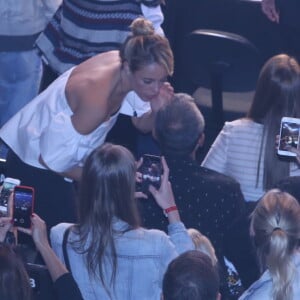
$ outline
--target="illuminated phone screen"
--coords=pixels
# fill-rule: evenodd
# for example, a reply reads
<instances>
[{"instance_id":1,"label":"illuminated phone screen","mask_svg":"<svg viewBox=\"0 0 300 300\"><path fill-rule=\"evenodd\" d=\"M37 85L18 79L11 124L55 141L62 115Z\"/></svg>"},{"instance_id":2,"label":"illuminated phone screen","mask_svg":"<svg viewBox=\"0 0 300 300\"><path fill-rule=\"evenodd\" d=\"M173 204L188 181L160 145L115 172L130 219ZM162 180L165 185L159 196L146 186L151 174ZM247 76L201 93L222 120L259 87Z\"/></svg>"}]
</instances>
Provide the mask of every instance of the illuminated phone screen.
<instances>
[{"instance_id":1,"label":"illuminated phone screen","mask_svg":"<svg viewBox=\"0 0 300 300\"><path fill-rule=\"evenodd\" d=\"M6 179L5 179L3 184L2 189L0 193L0 216L7 216L8 210L8 201L11 194L15 186L16 186L20 184L20 180L16 179L8 178Z\"/></svg>"},{"instance_id":2,"label":"illuminated phone screen","mask_svg":"<svg viewBox=\"0 0 300 300\"><path fill-rule=\"evenodd\" d=\"M16 187L14 191L14 213L13 215L14 225L22 227L29 228L31 227L31 215L33 211L33 190L29 189L22 188Z\"/></svg>"},{"instance_id":3,"label":"illuminated phone screen","mask_svg":"<svg viewBox=\"0 0 300 300\"><path fill-rule=\"evenodd\" d=\"M299 140L299 129L300 125L299 123L289 122L282 122L281 127L281 131L279 145L279 150L283 151L287 151L288 147L291 147L298 148Z\"/></svg>"},{"instance_id":4,"label":"illuminated phone screen","mask_svg":"<svg viewBox=\"0 0 300 300\"><path fill-rule=\"evenodd\" d=\"M161 176L163 172L161 161L161 157L152 155L145 154L143 157L143 163L140 167L138 171L141 173L142 177L142 181L138 186L138 190L141 191L146 194L149 194L149 184L153 185L156 189L159 189L161 184Z\"/></svg>"}]
</instances>

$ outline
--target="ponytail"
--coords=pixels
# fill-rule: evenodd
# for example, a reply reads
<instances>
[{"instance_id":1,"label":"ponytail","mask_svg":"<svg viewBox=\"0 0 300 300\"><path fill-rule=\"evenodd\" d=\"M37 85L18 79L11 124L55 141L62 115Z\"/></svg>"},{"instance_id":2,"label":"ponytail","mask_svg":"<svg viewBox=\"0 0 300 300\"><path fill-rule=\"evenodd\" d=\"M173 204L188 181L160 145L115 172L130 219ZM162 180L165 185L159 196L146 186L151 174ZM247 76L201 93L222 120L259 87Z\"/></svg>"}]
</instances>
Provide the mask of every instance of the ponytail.
<instances>
[{"instance_id":1,"label":"ponytail","mask_svg":"<svg viewBox=\"0 0 300 300\"><path fill-rule=\"evenodd\" d=\"M300 235L300 206L296 199L289 194L276 189L267 192L260 201L252 214L251 219L250 232L254 239L261 268L261 271L269 270L273 283L272 290L273 300L293 300L293 280L295 273L295 268L292 261L294 253L297 248Z\"/></svg>"}]
</instances>

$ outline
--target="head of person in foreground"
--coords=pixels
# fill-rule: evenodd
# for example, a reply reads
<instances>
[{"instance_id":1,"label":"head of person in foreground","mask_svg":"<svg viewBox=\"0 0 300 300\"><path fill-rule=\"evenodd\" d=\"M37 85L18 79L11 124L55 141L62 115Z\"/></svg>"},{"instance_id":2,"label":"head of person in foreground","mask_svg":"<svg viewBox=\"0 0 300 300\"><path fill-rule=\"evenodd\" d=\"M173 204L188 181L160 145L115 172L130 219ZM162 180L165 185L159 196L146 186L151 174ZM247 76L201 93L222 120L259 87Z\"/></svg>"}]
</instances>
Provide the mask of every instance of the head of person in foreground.
<instances>
[{"instance_id":1,"label":"head of person in foreground","mask_svg":"<svg viewBox=\"0 0 300 300\"><path fill-rule=\"evenodd\" d=\"M183 253L173 260L169 265L163 279L163 291L162 300L220 300L221 298L219 291L219 285L220 281L218 271L215 265L214 266L209 256L198 250L192 250Z\"/></svg>"}]
</instances>

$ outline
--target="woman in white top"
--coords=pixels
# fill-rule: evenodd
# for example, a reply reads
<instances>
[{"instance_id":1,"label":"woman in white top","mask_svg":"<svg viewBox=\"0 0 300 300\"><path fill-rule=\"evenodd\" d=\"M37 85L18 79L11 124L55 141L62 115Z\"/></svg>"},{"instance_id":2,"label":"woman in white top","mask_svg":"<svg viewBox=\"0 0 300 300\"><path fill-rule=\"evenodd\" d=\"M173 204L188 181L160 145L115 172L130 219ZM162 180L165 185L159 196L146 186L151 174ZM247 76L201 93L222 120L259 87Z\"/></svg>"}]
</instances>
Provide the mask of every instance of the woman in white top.
<instances>
[{"instance_id":1,"label":"woman in white top","mask_svg":"<svg viewBox=\"0 0 300 300\"><path fill-rule=\"evenodd\" d=\"M281 179L290 176L300 175L300 171L298 165L293 161L277 155L277 150L275 146L275 137L279 134L281 118L285 116L300 118L300 68L295 59L285 54L281 54L273 57L266 62L262 69L259 77L253 102L246 118L224 123L224 127L216 139L204 160L202 165L208 168L221 172L234 178L239 182L246 201L257 201L263 194L268 189Z\"/></svg>"},{"instance_id":2,"label":"woman in white top","mask_svg":"<svg viewBox=\"0 0 300 300\"><path fill-rule=\"evenodd\" d=\"M300 206L296 199L289 194L276 189L273 189L266 193L258 203L252 215L250 228L250 232L253 237L257 251L258 257L263 274L238 300L287 300L300 299L300 287L299 283L300 277L300 255L299 251L300 227Z\"/></svg>"},{"instance_id":3,"label":"woman in white top","mask_svg":"<svg viewBox=\"0 0 300 300\"><path fill-rule=\"evenodd\" d=\"M173 73L173 55L167 39L155 33L151 22L143 18L138 18L131 25L132 33L123 44L120 51L110 51L96 56L86 61L63 74L42 93L33 100L11 119L5 125L0 131L0 136L15 154L14 159L8 159L8 176L20 178L23 184L35 186L36 192L36 211L46 222L50 227L62 221L75 221L68 217L70 210L74 211L74 207L65 205L69 196L61 193L64 188L61 180L65 177L75 180L80 180L83 163L91 151L102 144L108 132L114 124L119 113L125 109L131 109L134 114L132 121L135 126L142 131L146 132L151 130L155 114L160 107L173 96L173 89L167 81L168 76ZM130 92L134 92L143 100L146 105L140 104L137 97L132 96L130 101L126 101ZM18 164L13 163L18 160Z\"/></svg>"}]
</instances>

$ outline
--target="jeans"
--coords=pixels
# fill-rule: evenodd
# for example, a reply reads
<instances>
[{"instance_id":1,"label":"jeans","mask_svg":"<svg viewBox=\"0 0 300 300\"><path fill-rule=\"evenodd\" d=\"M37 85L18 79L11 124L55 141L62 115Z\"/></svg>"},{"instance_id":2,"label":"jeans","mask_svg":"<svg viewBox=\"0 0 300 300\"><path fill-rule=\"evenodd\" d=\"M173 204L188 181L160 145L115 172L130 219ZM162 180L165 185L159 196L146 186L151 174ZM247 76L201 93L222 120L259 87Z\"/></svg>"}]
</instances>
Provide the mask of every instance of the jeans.
<instances>
[{"instance_id":1,"label":"jeans","mask_svg":"<svg viewBox=\"0 0 300 300\"><path fill-rule=\"evenodd\" d=\"M9 52L0 52L0 127L10 118L38 94L42 73L42 64L41 59L35 50L29 50L31 51Z\"/></svg>"}]
</instances>

